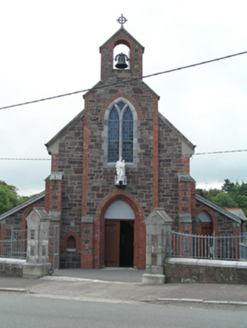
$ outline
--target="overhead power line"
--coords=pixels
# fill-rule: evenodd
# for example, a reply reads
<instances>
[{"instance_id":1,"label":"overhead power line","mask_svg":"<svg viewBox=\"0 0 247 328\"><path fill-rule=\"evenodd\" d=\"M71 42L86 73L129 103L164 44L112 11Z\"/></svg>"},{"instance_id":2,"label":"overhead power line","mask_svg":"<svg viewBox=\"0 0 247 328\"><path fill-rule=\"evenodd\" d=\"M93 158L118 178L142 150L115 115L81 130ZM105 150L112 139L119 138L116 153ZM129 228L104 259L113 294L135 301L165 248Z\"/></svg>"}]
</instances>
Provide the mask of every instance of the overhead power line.
<instances>
[{"instance_id":1,"label":"overhead power line","mask_svg":"<svg viewBox=\"0 0 247 328\"><path fill-rule=\"evenodd\" d=\"M47 160L51 160L51 158L0 158L0 160L23 160L23 161L27 160L38 161Z\"/></svg>"},{"instance_id":2,"label":"overhead power line","mask_svg":"<svg viewBox=\"0 0 247 328\"><path fill-rule=\"evenodd\" d=\"M209 152L197 153L193 154L193 156L198 155L204 155L219 154L230 153L243 152L247 152L247 149L244 149L240 150L235 150L221 151ZM47 160L51 160L51 158L0 158L0 160L27 160L38 161ZM165 155L159 155L159 157L165 157ZM187 155L189 155L188 153Z\"/></svg>"},{"instance_id":3,"label":"overhead power line","mask_svg":"<svg viewBox=\"0 0 247 328\"><path fill-rule=\"evenodd\" d=\"M176 68L151 74L140 77L128 79L96 87L77 91L72 92L63 94L35 100L17 104L1 107L0 106L0 110L16 107L21 106L27 105L39 102L51 100L59 98L73 95L99 89L105 88L107 87L116 85L130 82L136 80L142 80L142 79L160 75L169 73L177 71L194 67L207 64L218 61L242 55L247 54L247 51L246 51L226 56L213 59L193 64Z\"/></svg>"},{"instance_id":4,"label":"overhead power line","mask_svg":"<svg viewBox=\"0 0 247 328\"><path fill-rule=\"evenodd\" d=\"M210 152L196 153L193 155L203 155L218 154L229 153L242 152L246 152L247 150L247 149L242 149L244 150L236 150L222 151Z\"/></svg>"}]
</instances>

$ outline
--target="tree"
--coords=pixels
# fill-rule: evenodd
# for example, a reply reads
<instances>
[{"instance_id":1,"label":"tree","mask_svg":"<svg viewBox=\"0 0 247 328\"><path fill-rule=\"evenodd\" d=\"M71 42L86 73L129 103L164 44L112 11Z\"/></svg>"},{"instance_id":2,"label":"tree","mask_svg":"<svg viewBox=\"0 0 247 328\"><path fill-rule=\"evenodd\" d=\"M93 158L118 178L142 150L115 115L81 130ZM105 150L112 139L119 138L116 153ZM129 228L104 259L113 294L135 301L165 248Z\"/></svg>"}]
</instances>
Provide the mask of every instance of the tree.
<instances>
[{"instance_id":1,"label":"tree","mask_svg":"<svg viewBox=\"0 0 247 328\"><path fill-rule=\"evenodd\" d=\"M11 185L9 185L3 181L0 181L0 214L4 213L18 204L18 201L17 188Z\"/></svg>"},{"instance_id":2,"label":"tree","mask_svg":"<svg viewBox=\"0 0 247 328\"><path fill-rule=\"evenodd\" d=\"M237 202L234 201L227 193L221 192L214 197L213 196L211 201L215 204L223 208L234 208L239 207Z\"/></svg>"},{"instance_id":3,"label":"tree","mask_svg":"<svg viewBox=\"0 0 247 328\"><path fill-rule=\"evenodd\" d=\"M222 187L222 191L229 193L236 193L237 191L238 186L238 182L235 183L237 184L235 184L228 179L223 180L225 181L224 185Z\"/></svg>"},{"instance_id":4,"label":"tree","mask_svg":"<svg viewBox=\"0 0 247 328\"><path fill-rule=\"evenodd\" d=\"M233 208L237 207L238 208L242 208L243 212L247 215L247 183L232 182L228 179L225 179L222 187L221 190L217 189L210 189L209 191L202 189L196 189L196 193L200 195L214 203L219 206L223 207Z\"/></svg>"},{"instance_id":5,"label":"tree","mask_svg":"<svg viewBox=\"0 0 247 328\"><path fill-rule=\"evenodd\" d=\"M4 181L0 181L0 214L2 214L7 211L21 203L27 200L33 196L19 196L17 192L18 190L15 186L9 185L5 182Z\"/></svg>"}]
</instances>

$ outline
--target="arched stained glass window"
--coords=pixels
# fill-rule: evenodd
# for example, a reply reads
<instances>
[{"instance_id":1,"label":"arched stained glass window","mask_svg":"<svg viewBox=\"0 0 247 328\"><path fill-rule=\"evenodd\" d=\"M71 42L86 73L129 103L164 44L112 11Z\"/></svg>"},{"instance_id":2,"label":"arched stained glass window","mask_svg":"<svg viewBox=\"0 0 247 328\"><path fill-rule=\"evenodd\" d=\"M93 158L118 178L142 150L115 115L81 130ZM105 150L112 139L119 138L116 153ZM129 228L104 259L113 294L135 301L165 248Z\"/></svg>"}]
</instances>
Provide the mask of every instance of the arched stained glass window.
<instances>
[{"instance_id":1,"label":"arched stained glass window","mask_svg":"<svg viewBox=\"0 0 247 328\"><path fill-rule=\"evenodd\" d=\"M121 101L121 103L120 101L117 105L120 110L121 112L122 110L126 104L125 103Z\"/></svg>"},{"instance_id":2,"label":"arched stained glass window","mask_svg":"<svg viewBox=\"0 0 247 328\"><path fill-rule=\"evenodd\" d=\"M123 140L122 155L123 159L127 162L132 162L133 160L133 116L131 111L128 106L124 113L123 118L123 123L122 121L123 127L123 131L122 129L123 135Z\"/></svg>"},{"instance_id":3,"label":"arched stained glass window","mask_svg":"<svg viewBox=\"0 0 247 328\"><path fill-rule=\"evenodd\" d=\"M120 157L127 162L133 162L133 115L131 110L127 104L122 101L117 104L115 104L111 110L109 117L108 128L108 162L114 162L118 161Z\"/></svg>"},{"instance_id":4,"label":"arched stained glass window","mask_svg":"<svg viewBox=\"0 0 247 328\"><path fill-rule=\"evenodd\" d=\"M109 126L108 149L108 161L111 162L116 162L119 158L119 115L115 107L111 111L109 118Z\"/></svg>"}]
</instances>

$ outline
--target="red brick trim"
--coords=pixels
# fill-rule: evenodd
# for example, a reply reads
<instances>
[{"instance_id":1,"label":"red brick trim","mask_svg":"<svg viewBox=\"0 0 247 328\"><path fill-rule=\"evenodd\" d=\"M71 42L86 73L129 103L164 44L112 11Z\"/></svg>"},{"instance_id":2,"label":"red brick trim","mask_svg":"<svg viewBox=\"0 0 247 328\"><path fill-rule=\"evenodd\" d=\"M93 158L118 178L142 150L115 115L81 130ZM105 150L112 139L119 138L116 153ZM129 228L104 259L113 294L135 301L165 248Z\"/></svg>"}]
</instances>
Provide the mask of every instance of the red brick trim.
<instances>
[{"instance_id":1,"label":"red brick trim","mask_svg":"<svg viewBox=\"0 0 247 328\"><path fill-rule=\"evenodd\" d=\"M192 201L191 196L192 198L192 187L191 182L187 181L180 181L178 185L178 191L179 195L178 204L179 214L182 214L187 213L192 214L191 211Z\"/></svg>"},{"instance_id":2,"label":"red brick trim","mask_svg":"<svg viewBox=\"0 0 247 328\"><path fill-rule=\"evenodd\" d=\"M153 109L152 113L153 119L153 129L152 134L153 138L152 143L152 153L153 157L152 162L152 168L151 172L153 173L153 177L152 179L153 185L152 190L153 196L152 198L153 206L152 210L157 207L159 206L158 199L158 180L159 164L159 160L158 158L159 154L158 143L159 145L158 138L159 131L158 128L158 98L156 95L152 95L153 101L153 106L152 104Z\"/></svg>"},{"instance_id":3,"label":"red brick trim","mask_svg":"<svg viewBox=\"0 0 247 328\"><path fill-rule=\"evenodd\" d=\"M146 255L146 229L144 221L144 215L143 210L138 201L130 194L124 191L119 190L104 198L97 208L96 215L94 221L94 268L100 268L104 266L105 227L105 223L104 219L105 213L107 209L111 204L117 200L122 200L126 202L133 210L135 215L134 238L134 266L140 269L145 269Z\"/></svg>"},{"instance_id":4,"label":"red brick trim","mask_svg":"<svg viewBox=\"0 0 247 328\"><path fill-rule=\"evenodd\" d=\"M115 47L120 44L124 44L129 47L132 58L130 58L130 69L134 69L133 61L134 63L134 56L136 55L135 50L135 41L130 37L126 35L119 35L111 39L109 44L105 46L100 48L101 56L101 79L105 78L104 77L104 70L105 66L103 64L104 61L103 58L106 52L107 53L109 54L109 58L107 62L109 63L107 69L113 69L113 52ZM138 45L139 50L138 52L139 56L138 60L139 64L139 72L138 77L142 78L142 58L143 48Z\"/></svg>"},{"instance_id":5,"label":"red brick trim","mask_svg":"<svg viewBox=\"0 0 247 328\"><path fill-rule=\"evenodd\" d=\"M61 242L61 251L67 252L66 251L67 241L70 236L74 237L76 242L76 253L77 255L80 250L80 246L81 244L79 236L75 232L71 230L72 231L67 232L63 238Z\"/></svg>"},{"instance_id":6,"label":"red brick trim","mask_svg":"<svg viewBox=\"0 0 247 328\"><path fill-rule=\"evenodd\" d=\"M6 234L6 223L2 222L0 222L0 240L3 241ZM0 255L4 254L3 253L4 247L4 243L1 242L0 245Z\"/></svg>"},{"instance_id":7,"label":"red brick trim","mask_svg":"<svg viewBox=\"0 0 247 328\"><path fill-rule=\"evenodd\" d=\"M219 226L218 228L217 220L215 216L213 211L204 205L202 206L201 206L196 210L196 214L197 216L200 212L205 211L209 214L212 220L213 226L213 232L215 232L216 237L218 234Z\"/></svg>"},{"instance_id":8,"label":"red brick trim","mask_svg":"<svg viewBox=\"0 0 247 328\"><path fill-rule=\"evenodd\" d=\"M51 163L51 171L53 172L57 172L58 170L57 166L58 160L58 156L56 154L52 154Z\"/></svg>"},{"instance_id":9,"label":"red brick trim","mask_svg":"<svg viewBox=\"0 0 247 328\"><path fill-rule=\"evenodd\" d=\"M114 95L106 101L102 108L100 115L100 119L103 120L104 118L105 112L109 105L116 99L122 97L126 99L131 102L131 104L135 107L136 113L137 111L138 120L142 120L142 115L141 110L139 106L135 100L133 98L128 95L124 93L121 92Z\"/></svg>"},{"instance_id":10,"label":"red brick trim","mask_svg":"<svg viewBox=\"0 0 247 328\"><path fill-rule=\"evenodd\" d=\"M183 173L190 173L190 157L185 157L183 160L184 165L185 165L183 169Z\"/></svg>"},{"instance_id":11,"label":"red brick trim","mask_svg":"<svg viewBox=\"0 0 247 328\"><path fill-rule=\"evenodd\" d=\"M133 39L127 36L119 35L118 36L112 39L109 45L109 48L112 54L112 62L111 60L112 65L111 68L113 68L113 51L116 46L120 44L124 44L129 47L131 55L133 52L134 54L134 48L135 48ZM132 64L132 60L130 60L130 69L134 68L133 67Z\"/></svg>"},{"instance_id":12,"label":"red brick trim","mask_svg":"<svg viewBox=\"0 0 247 328\"><path fill-rule=\"evenodd\" d=\"M0 222L0 240L3 240L5 236L5 233L6 223Z\"/></svg>"},{"instance_id":13,"label":"red brick trim","mask_svg":"<svg viewBox=\"0 0 247 328\"><path fill-rule=\"evenodd\" d=\"M44 206L47 213L48 213L51 211L61 211L62 201L62 181L56 180L48 180L47 182L46 180L45 199L45 204ZM53 196L56 196L54 199Z\"/></svg>"},{"instance_id":14,"label":"red brick trim","mask_svg":"<svg viewBox=\"0 0 247 328\"><path fill-rule=\"evenodd\" d=\"M93 241L94 227L92 223L82 223L81 226L81 268L84 269L89 269L93 268Z\"/></svg>"},{"instance_id":15,"label":"red brick trim","mask_svg":"<svg viewBox=\"0 0 247 328\"><path fill-rule=\"evenodd\" d=\"M89 191L88 183L89 179L88 177L89 171L88 165L90 161L89 157L90 151L89 146L90 142L89 138L90 134L89 123L89 110L90 106L89 101L92 95L88 94L87 94L85 98L85 108L83 132L83 139L84 137L83 144L83 165L82 184L83 188L82 189L82 216L86 216L87 215L88 207L87 205L88 201L88 197L87 195Z\"/></svg>"},{"instance_id":16,"label":"red brick trim","mask_svg":"<svg viewBox=\"0 0 247 328\"><path fill-rule=\"evenodd\" d=\"M238 227L239 226L235 226L234 228L233 226L234 234L235 236L239 236L240 232L240 226Z\"/></svg>"}]
</instances>

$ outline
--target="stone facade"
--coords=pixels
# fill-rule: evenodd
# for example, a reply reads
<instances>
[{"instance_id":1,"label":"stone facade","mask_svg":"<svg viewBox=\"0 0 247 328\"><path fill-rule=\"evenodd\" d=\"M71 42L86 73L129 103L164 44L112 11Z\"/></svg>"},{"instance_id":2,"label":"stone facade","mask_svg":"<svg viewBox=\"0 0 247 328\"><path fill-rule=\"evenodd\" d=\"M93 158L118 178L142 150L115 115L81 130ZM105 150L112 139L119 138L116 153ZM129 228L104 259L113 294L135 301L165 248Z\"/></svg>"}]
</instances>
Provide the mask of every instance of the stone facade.
<instances>
[{"instance_id":1,"label":"stone facade","mask_svg":"<svg viewBox=\"0 0 247 328\"><path fill-rule=\"evenodd\" d=\"M66 242L69 237L68 232L72 232L79 241L81 238L81 222L82 200L82 174L83 152L83 122L84 116L82 112L73 120L56 136L50 141L49 146L52 142L52 146L50 151L52 155L52 173L61 172L62 174L61 188L59 184L60 181L54 182L48 178L46 182L46 198L45 207L47 212L59 212L61 218L60 231L61 245L60 263L61 267L80 267L80 259L81 255L79 250L73 253L66 252ZM51 199L51 203L49 205L46 199Z\"/></svg>"},{"instance_id":2,"label":"stone facade","mask_svg":"<svg viewBox=\"0 0 247 328\"><path fill-rule=\"evenodd\" d=\"M142 56L144 49L123 27L100 48L101 56L101 81L90 91L84 96L85 102L85 110L46 145L52 156L52 172L63 171L62 189L61 228L61 239L65 244L69 234L75 234L81 245L80 249L74 254L66 254L61 250L61 266L67 266L68 262L73 262L74 266L99 268L104 266L104 257L105 237L104 214L112 202L121 199L129 204L135 213L134 238L134 266L141 269L145 269L145 228L144 219L157 207L163 207L174 220L174 226L178 225L178 184L177 173L189 172L188 162L194 147L182 134L173 127L171 123L158 113L158 96L140 79L127 83L123 81L142 76ZM134 115L133 162L126 164L126 169L128 182L126 186L119 187L114 185L115 164L107 162L107 149L108 145L107 136L108 112L112 105L124 100L133 110ZM130 50L130 68L126 70L113 69L113 48L120 43L128 45ZM69 261L69 257L73 257L73 261Z\"/></svg>"},{"instance_id":3,"label":"stone facade","mask_svg":"<svg viewBox=\"0 0 247 328\"><path fill-rule=\"evenodd\" d=\"M45 145L51 157L51 174L46 180L46 189L42 199L33 199L32 206L44 206L52 222L60 222L60 267L101 268L106 265L128 265L141 269L146 268L146 227L144 221L156 208L163 209L172 222L172 230L190 233L195 232L198 227L197 215L205 206L212 217L214 230L237 233L241 222L231 220L223 213L205 204L198 199L196 205L195 182L190 176L190 158L194 151L194 145L187 139L162 115L158 111L159 96L142 81L142 57L145 49L122 26L111 38L100 47L101 59L101 80L88 92L84 95L85 106L83 110ZM126 162L127 185L115 185L114 181L116 173L115 162L109 160L110 134L111 130L109 120L111 110L121 103L127 106L132 116L133 125L132 145L132 159ZM1 238L4 237L4 223L26 226L25 219L31 209L27 203L20 209L0 217L1 227ZM120 44L127 46L130 52L129 65L128 69L114 69L113 64L114 48ZM122 264L119 258L106 262L106 256L115 246L119 254L130 248L134 258ZM114 204L120 201L125 203L126 213L114 212ZM124 129L120 118L119 133L122 137ZM110 208L116 217L107 217L107 212ZM123 148L120 136L119 157ZM133 213L131 217L126 217L127 212ZM125 262L125 254L115 256L122 257ZM122 117L120 108L118 116Z\"/></svg>"}]
</instances>

